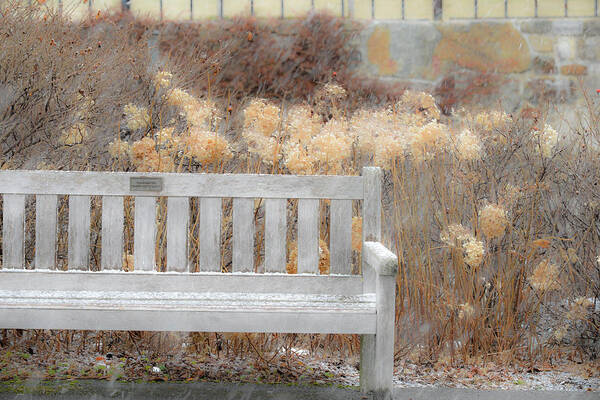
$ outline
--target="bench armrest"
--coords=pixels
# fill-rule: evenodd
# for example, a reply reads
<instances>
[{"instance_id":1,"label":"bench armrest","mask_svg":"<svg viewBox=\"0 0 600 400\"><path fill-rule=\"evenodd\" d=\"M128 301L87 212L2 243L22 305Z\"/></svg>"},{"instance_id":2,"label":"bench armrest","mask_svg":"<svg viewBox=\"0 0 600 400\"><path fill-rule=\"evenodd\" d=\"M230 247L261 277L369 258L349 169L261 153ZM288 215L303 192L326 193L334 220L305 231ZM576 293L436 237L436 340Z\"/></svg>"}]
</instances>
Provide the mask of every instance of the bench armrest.
<instances>
[{"instance_id":1,"label":"bench armrest","mask_svg":"<svg viewBox=\"0 0 600 400\"><path fill-rule=\"evenodd\" d=\"M379 242L370 242L368 241L363 243L363 256L364 264L369 266L380 276L396 276L398 272L398 257Z\"/></svg>"}]
</instances>

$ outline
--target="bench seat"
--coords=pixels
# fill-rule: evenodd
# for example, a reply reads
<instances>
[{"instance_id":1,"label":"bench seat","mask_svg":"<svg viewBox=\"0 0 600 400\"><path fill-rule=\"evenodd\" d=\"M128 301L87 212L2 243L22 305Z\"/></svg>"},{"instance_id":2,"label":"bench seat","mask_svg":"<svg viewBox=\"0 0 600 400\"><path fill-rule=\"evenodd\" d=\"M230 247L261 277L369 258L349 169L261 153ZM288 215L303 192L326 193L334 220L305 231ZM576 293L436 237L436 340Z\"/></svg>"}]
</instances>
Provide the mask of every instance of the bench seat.
<instances>
[{"instance_id":1,"label":"bench seat","mask_svg":"<svg viewBox=\"0 0 600 400\"><path fill-rule=\"evenodd\" d=\"M271 332L324 333L376 333L376 303L374 294L351 296L312 294L307 295L238 293L211 293L94 291L0 290L0 317L5 328L51 329L84 329L171 331Z\"/></svg>"}]
</instances>

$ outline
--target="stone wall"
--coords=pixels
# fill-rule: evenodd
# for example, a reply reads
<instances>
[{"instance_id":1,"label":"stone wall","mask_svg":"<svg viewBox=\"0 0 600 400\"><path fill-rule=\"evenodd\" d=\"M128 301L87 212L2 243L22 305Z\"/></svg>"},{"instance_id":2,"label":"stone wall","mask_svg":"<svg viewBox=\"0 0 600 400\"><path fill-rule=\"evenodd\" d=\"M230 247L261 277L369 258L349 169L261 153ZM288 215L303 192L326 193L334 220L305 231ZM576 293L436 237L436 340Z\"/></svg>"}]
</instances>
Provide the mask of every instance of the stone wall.
<instances>
[{"instance_id":1,"label":"stone wall","mask_svg":"<svg viewBox=\"0 0 600 400\"><path fill-rule=\"evenodd\" d=\"M369 74L442 93L449 92L469 94L469 90L474 91L472 101L490 103L501 101L504 109L513 110L527 102L535 105L548 101L555 103L577 104L581 99L580 83L595 93L600 87L600 18L578 19L506 19L490 21L470 20L436 22L396 21L378 21L370 22L361 36L356 60L359 67Z\"/></svg>"}]
</instances>

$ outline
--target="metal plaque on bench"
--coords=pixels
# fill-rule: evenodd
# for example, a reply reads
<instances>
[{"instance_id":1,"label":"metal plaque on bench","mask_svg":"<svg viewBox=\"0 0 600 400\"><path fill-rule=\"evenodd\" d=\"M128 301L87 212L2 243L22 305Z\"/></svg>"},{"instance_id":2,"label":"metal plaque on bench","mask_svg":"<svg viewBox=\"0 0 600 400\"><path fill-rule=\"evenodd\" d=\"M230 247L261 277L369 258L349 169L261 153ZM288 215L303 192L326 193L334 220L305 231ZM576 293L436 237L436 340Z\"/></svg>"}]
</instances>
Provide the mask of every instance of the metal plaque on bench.
<instances>
[{"instance_id":1,"label":"metal plaque on bench","mask_svg":"<svg viewBox=\"0 0 600 400\"><path fill-rule=\"evenodd\" d=\"M163 188L163 178L157 177L130 177L130 191L160 192Z\"/></svg>"}]
</instances>

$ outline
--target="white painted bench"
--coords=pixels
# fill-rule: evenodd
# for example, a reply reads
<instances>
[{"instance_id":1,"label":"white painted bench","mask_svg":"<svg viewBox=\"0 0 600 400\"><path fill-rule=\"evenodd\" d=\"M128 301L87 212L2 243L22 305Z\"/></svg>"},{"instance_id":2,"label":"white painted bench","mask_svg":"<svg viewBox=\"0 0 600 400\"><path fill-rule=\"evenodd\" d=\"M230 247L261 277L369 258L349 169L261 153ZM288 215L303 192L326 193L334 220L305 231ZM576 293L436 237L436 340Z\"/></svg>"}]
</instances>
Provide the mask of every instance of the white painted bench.
<instances>
[{"instance_id":1,"label":"white painted bench","mask_svg":"<svg viewBox=\"0 0 600 400\"><path fill-rule=\"evenodd\" d=\"M389 398L392 385L397 258L380 243L381 225L381 170L365 167L362 176L312 176L129 173L39 171L0 171L0 191L3 195L2 269L0 273L0 328L45 329L256 332L361 334L361 389ZM286 274L286 228L287 201L298 198L298 274ZM221 238L222 198L233 198L232 273L221 273ZM330 275L319 275L319 199L330 199ZM90 272L90 196L102 196L100 271ZM352 200L362 200L363 230L362 275L351 275ZM59 195L68 195L68 271L57 270L57 207ZM157 197L167 197L166 272L155 272L156 219ZM122 272L124 241L124 196L134 196L134 272ZM189 272L188 249L189 197L199 197L199 272ZM254 201L257 197L265 200L264 274L254 273ZM26 198L35 195L35 256L26 270L24 251Z\"/></svg>"}]
</instances>

